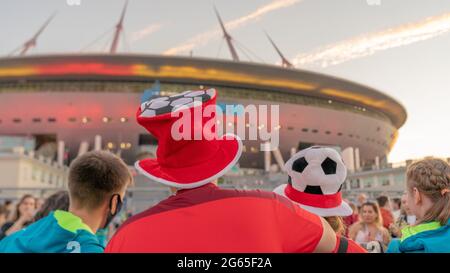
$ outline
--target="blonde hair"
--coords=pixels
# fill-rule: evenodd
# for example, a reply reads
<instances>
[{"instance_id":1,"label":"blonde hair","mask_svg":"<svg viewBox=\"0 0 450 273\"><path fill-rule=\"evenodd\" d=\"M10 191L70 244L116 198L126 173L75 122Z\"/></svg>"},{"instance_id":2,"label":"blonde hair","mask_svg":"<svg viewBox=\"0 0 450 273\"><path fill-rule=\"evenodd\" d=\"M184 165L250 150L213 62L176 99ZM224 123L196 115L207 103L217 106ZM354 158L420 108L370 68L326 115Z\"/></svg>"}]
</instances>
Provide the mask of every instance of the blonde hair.
<instances>
[{"instance_id":1,"label":"blonde hair","mask_svg":"<svg viewBox=\"0 0 450 273\"><path fill-rule=\"evenodd\" d=\"M450 167L448 163L443 160L435 158L429 158L412 163L407 170L407 185L409 192L415 187L420 192L430 199L433 204L431 208L426 212L421 222L426 222L437 221L442 225L446 225L450 216L450 191Z\"/></svg>"},{"instance_id":2,"label":"blonde hair","mask_svg":"<svg viewBox=\"0 0 450 273\"><path fill-rule=\"evenodd\" d=\"M329 217L324 217L324 218L330 225L335 232L336 234L344 236L346 229L343 220L341 216L327 216Z\"/></svg>"},{"instance_id":3,"label":"blonde hair","mask_svg":"<svg viewBox=\"0 0 450 273\"><path fill-rule=\"evenodd\" d=\"M380 209L378 204L374 202L369 202L363 203L360 208L359 214L362 215L362 211L365 206L369 206L373 209L377 216L375 223L378 228L383 227L383 221ZM361 218L359 222L361 225L363 222L363 220Z\"/></svg>"}]
</instances>

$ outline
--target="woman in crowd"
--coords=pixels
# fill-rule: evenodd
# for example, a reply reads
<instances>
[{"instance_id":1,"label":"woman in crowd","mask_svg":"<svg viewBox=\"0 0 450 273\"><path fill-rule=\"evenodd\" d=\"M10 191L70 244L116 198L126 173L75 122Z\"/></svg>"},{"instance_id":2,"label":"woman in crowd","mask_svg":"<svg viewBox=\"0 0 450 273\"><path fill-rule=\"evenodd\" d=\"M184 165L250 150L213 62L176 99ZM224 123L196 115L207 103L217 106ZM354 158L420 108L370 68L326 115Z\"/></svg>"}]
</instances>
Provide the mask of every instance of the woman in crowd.
<instances>
[{"instance_id":1,"label":"woman in crowd","mask_svg":"<svg viewBox=\"0 0 450 273\"><path fill-rule=\"evenodd\" d=\"M401 239L393 240L389 246L388 252L398 253L401 252L419 252L434 253L441 252L450 253L450 167L448 163L442 160L433 158L429 158L413 163L408 167L406 176L407 180L407 185L406 196L407 204L412 213L416 216L417 222L414 226L408 226L401 231Z\"/></svg>"},{"instance_id":2,"label":"woman in crowd","mask_svg":"<svg viewBox=\"0 0 450 273\"><path fill-rule=\"evenodd\" d=\"M391 238L388 230L383 227L381 214L379 208L377 204L372 202L367 202L362 205L360 211L360 220L349 228L349 237L355 241L363 247L367 247L367 244L372 241L377 241L381 243L385 246L387 246Z\"/></svg>"},{"instance_id":3,"label":"woman in crowd","mask_svg":"<svg viewBox=\"0 0 450 273\"><path fill-rule=\"evenodd\" d=\"M9 235L19 230L20 230L28 225L33 222L33 219L35 215L36 206L36 202L35 198L31 195L27 194L22 197L16 207L15 217L14 215L13 221L6 222L0 229L0 240Z\"/></svg>"}]
</instances>

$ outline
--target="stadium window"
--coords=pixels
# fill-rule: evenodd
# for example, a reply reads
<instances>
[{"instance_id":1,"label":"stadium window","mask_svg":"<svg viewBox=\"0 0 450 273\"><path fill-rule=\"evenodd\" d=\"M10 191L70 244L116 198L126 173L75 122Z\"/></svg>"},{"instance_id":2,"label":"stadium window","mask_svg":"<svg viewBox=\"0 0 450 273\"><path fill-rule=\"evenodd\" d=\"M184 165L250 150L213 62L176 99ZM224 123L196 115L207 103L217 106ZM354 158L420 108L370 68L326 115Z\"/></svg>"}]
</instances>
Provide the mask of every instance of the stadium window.
<instances>
[{"instance_id":1,"label":"stadium window","mask_svg":"<svg viewBox=\"0 0 450 273\"><path fill-rule=\"evenodd\" d=\"M74 117L70 117L69 119L68 117L68 121L73 123L77 121L78 120Z\"/></svg>"},{"instance_id":2,"label":"stadium window","mask_svg":"<svg viewBox=\"0 0 450 273\"><path fill-rule=\"evenodd\" d=\"M108 123L112 121L112 118L108 117L103 117L102 119L103 123Z\"/></svg>"},{"instance_id":3,"label":"stadium window","mask_svg":"<svg viewBox=\"0 0 450 273\"><path fill-rule=\"evenodd\" d=\"M19 118L14 118L13 121L13 123L21 123L22 120Z\"/></svg>"},{"instance_id":4,"label":"stadium window","mask_svg":"<svg viewBox=\"0 0 450 273\"><path fill-rule=\"evenodd\" d=\"M345 181L342 185L341 191L342 190L347 190L347 187L348 181Z\"/></svg>"},{"instance_id":5,"label":"stadium window","mask_svg":"<svg viewBox=\"0 0 450 273\"><path fill-rule=\"evenodd\" d=\"M308 132L310 130L307 128L302 128L302 132Z\"/></svg>"},{"instance_id":6,"label":"stadium window","mask_svg":"<svg viewBox=\"0 0 450 273\"><path fill-rule=\"evenodd\" d=\"M360 188L360 183L359 179L355 179L357 180L350 180L350 188L352 189L356 189Z\"/></svg>"},{"instance_id":7,"label":"stadium window","mask_svg":"<svg viewBox=\"0 0 450 273\"><path fill-rule=\"evenodd\" d=\"M51 117L46 120L50 123L55 123L56 122L56 118L52 117Z\"/></svg>"},{"instance_id":8,"label":"stadium window","mask_svg":"<svg viewBox=\"0 0 450 273\"><path fill-rule=\"evenodd\" d=\"M120 122L124 123L128 121L128 118L124 117L121 117L120 120Z\"/></svg>"},{"instance_id":9,"label":"stadium window","mask_svg":"<svg viewBox=\"0 0 450 273\"><path fill-rule=\"evenodd\" d=\"M332 133L330 131L326 131L326 132L324 133L328 135Z\"/></svg>"},{"instance_id":10,"label":"stadium window","mask_svg":"<svg viewBox=\"0 0 450 273\"><path fill-rule=\"evenodd\" d=\"M349 137L352 138L353 138L353 134L349 134Z\"/></svg>"},{"instance_id":11,"label":"stadium window","mask_svg":"<svg viewBox=\"0 0 450 273\"><path fill-rule=\"evenodd\" d=\"M40 123L42 121L41 118L33 118L32 121L34 123Z\"/></svg>"},{"instance_id":12,"label":"stadium window","mask_svg":"<svg viewBox=\"0 0 450 273\"><path fill-rule=\"evenodd\" d=\"M344 134L340 132L336 134L339 136L342 136Z\"/></svg>"},{"instance_id":13,"label":"stadium window","mask_svg":"<svg viewBox=\"0 0 450 273\"><path fill-rule=\"evenodd\" d=\"M313 133L318 133L318 130L317 129L313 129L312 132Z\"/></svg>"},{"instance_id":14,"label":"stadium window","mask_svg":"<svg viewBox=\"0 0 450 273\"><path fill-rule=\"evenodd\" d=\"M86 124L90 122L92 120L88 117L83 117L81 120L83 124Z\"/></svg>"},{"instance_id":15,"label":"stadium window","mask_svg":"<svg viewBox=\"0 0 450 273\"><path fill-rule=\"evenodd\" d=\"M288 126L287 129L292 131L293 129L294 131L294 127Z\"/></svg>"}]
</instances>

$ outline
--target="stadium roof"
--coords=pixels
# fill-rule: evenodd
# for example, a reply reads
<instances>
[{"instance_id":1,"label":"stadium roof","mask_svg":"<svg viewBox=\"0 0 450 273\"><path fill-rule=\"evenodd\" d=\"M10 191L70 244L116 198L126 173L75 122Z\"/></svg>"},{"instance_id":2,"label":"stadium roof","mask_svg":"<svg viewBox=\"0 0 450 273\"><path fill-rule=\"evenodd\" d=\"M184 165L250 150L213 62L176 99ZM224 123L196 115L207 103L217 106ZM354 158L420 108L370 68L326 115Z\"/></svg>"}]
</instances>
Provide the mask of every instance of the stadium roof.
<instances>
[{"instance_id":1,"label":"stadium roof","mask_svg":"<svg viewBox=\"0 0 450 273\"><path fill-rule=\"evenodd\" d=\"M37 80L130 80L142 81L147 80L158 80L166 82L259 89L277 92L287 92L301 95L334 100L381 112L388 116L394 125L399 128L405 123L407 115L405 108L398 102L392 98L372 88L349 81L317 73L297 69L283 68L279 66L203 58L129 54L55 54L53 55L41 55L0 58L0 82L14 82L28 80L32 81Z\"/></svg>"}]
</instances>

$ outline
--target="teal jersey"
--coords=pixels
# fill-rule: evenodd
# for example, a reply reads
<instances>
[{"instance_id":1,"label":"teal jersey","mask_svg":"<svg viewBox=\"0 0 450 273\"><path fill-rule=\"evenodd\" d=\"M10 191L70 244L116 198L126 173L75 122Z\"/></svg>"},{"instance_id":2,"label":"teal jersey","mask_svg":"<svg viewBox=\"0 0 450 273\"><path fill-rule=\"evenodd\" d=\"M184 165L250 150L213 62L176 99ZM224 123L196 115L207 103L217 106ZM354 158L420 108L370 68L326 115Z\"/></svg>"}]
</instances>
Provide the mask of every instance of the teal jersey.
<instances>
[{"instance_id":1,"label":"teal jersey","mask_svg":"<svg viewBox=\"0 0 450 273\"><path fill-rule=\"evenodd\" d=\"M95 234L100 244L104 247L106 247L107 243L108 235L108 228L104 228L102 229L98 229L96 234Z\"/></svg>"},{"instance_id":2,"label":"teal jersey","mask_svg":"<svg viewBox=\"0 0 450 273\"><path fill-rule=\"evenodd\" d=\"M23 229L12 234L0 241L0 253L102 253L105 249L99 242L97 237L87 225L83 223L81 219L69 212L57 210L45 217Z\"/></svg>"},{"instance_id":3,"label":"teal jersey","mask_svg":"<svg viewBox=\"0 0 450 273\"><path fill-rule=\"evenodd\" d=\"M402 229L402 238L392 240L388 247L387 253L450 253L450 219L446 225L442 226L437 222L430 222L408 227Z\"/></svg>"}]
</instances>

